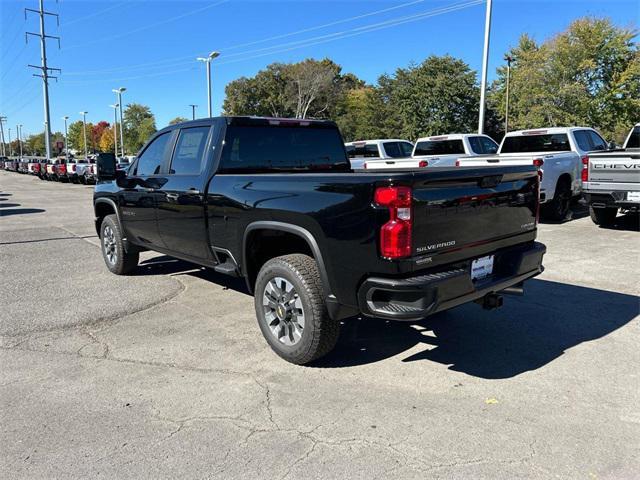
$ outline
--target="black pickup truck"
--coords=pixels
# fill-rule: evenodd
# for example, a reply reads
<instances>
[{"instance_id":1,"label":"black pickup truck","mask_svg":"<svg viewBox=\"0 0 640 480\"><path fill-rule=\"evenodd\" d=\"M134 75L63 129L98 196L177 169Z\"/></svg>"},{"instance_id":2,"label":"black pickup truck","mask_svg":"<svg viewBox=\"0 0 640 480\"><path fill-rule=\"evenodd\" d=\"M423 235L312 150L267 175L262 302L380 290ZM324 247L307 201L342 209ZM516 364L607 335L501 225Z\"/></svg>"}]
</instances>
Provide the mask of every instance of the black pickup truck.
<instances>
[{"instance_id":1,"label":"black pickup truck","mask_svg":"<svg viewBox=\"0 0 640 480\"><path fill-rule=\"evenodd\" d=\"M158 131L143 148L127 172L117 171L113 155L98 157L98 180L94 195L96 224L106 265L114 274L127 274L136 268L140 251L149 249L211 268L225 274L244 277L255 298L255 309L261 331L276 354L291 362L303 365L329 352L337 342L340 320L356 315L413 321L473 300L490 309L502 305L502 293L522 293L522 282L540 273L545 246L536 242L539 178L534 166L451 168L373 172L351 170L340 132L333 122L245 117L218 117L182 123Z\"/></svg>"}]
</instances>

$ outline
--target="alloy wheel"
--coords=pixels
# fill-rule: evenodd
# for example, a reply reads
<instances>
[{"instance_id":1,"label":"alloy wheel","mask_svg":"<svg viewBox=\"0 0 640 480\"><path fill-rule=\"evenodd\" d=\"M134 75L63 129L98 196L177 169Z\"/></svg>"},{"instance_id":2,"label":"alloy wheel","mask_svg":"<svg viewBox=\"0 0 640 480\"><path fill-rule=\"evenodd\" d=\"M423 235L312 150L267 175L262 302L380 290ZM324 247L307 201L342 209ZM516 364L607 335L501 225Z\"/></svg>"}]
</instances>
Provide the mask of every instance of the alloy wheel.
<instances>
[{"instance_id":1,"label":"alloy wheel","mask_svg":"<svg viewBox=\"0 0 640 480\"><path fill-rule=\"evenodd\" d=\"M300 341L305 325L305 317L303 305L300 296L296 291L292 283L281 277L274 277L266 284L263 294L263 305L266 321L269 328L274 337L287 346L291 346L296 344Z\"/></svg>"}]
</instances>

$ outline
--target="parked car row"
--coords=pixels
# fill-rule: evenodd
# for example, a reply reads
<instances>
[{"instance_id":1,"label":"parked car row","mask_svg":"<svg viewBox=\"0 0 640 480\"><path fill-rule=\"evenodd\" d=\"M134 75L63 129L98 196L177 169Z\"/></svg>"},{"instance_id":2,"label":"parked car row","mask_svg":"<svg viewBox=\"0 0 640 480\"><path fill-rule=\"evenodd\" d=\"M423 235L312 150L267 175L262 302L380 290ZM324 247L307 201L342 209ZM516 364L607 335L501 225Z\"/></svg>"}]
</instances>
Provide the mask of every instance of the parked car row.
<instances>
[{"instance_id":1,"label":"parked car row","mask_svg":"<svg viewBox=\"0 0 640 480\"><path fill-rule=\"evenodd\" d=\"M380 154L373 147L390 141L410 143L404 140L372 140L345 144L354 169L379 170L410 169L428 169L440 167L476 167L518 165L536 165L541 179L540 198L542 216L557 222L566 218L572 201L582 196L583 192L590 203L591 216L595 224L612 224L619 208L625 211L638 211L640 183L640 164L638 160L639 152L635 135L640 135L640 126L636 125L628 137L623 150L615 150L615 145L607 143L597 131L588 127L561 127L515 131L507 133L499 145L486 135L472 134L457 134L433 136L418 139L410 156L390 158ZM362 162L354 145L360 145L365 154ZM591 174L590 188L598 190L587 194L586 186ZM593 183L594 177L600 180L596 188ZM611 188L623 190L619 193L612 193ZM617 183L612 188L610 182Z\"/></svg>"},{"instance_id":2,"label":"parked car row","mask_svg":"<svg viewBox=\"0 0 640 480\"><path fill-rule=\"evenodd\" d=\"M92 155L87 158L80 159L60 157L52 159L48 159L40 157L30 157L14 158L0 157L0 168L9 171L37 176L43 180L64 182L67 183L79 183L87 185L95 184L96 174L96 155ZM126 170L130 164L130 158L123 157L118 159L117 168L121 170Z\"/></svg>"}]
</instances>

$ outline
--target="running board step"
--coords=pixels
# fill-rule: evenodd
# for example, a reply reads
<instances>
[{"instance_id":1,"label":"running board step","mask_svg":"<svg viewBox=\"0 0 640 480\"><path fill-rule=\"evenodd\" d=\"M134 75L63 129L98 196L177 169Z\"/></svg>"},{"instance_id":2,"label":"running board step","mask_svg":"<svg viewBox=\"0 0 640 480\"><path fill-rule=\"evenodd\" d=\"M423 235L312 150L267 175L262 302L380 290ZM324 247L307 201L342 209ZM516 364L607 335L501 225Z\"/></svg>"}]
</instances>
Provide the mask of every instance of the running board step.
<instances>
[{"instance_id":1,"label":"running board step","mask_svg":"<svg viewBox=\"0 0 640 480\"><path fill-rule=\"evenodd\" d=\"M237 266L232 261L228 260L227 262L214 266L213 268L216 272L237 277L238 273Z\"/></svg>"}]
</instances>

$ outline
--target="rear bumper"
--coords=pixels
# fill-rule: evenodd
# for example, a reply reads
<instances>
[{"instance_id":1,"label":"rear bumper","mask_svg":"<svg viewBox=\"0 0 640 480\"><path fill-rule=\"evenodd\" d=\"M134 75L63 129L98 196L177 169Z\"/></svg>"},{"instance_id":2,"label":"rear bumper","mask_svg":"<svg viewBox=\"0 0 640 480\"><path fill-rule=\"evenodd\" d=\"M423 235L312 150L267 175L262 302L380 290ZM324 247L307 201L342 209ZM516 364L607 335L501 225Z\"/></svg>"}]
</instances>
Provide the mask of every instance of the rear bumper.
<instances>
[{"instance_id":1,"label":"rear bumper","mask_svg":"<svg viewBox=\"0 0 640 480\"><path fill-rule=\"evenodd\" d=\"M585 199L588 204L594 208L623 208L629 210L636 211L640 210L640 201L634 201L627 200L627 190L617 190L613 191L599 191L595 192L593 191L585 192Z\"/></svg>"},{"instance_id":2,"label":"rear bumper","mask_svg":"<svg viewBox=\"0 0 640 480\"><path fill-rule=\"evenodd\" d=\"M365 280L358 291L359 308L363 314L383 318L399 320L418 320L432 314L452 308L481 298L488 294L503 291L543 272L542 259L547 247L537 241L526 244L501 249L494 252L494 273L485 279L472 281L470 271L472 259L453 265L446 269L418 276L398 279L375 277L371 277Z\"/></svg>"}]
</instances>

